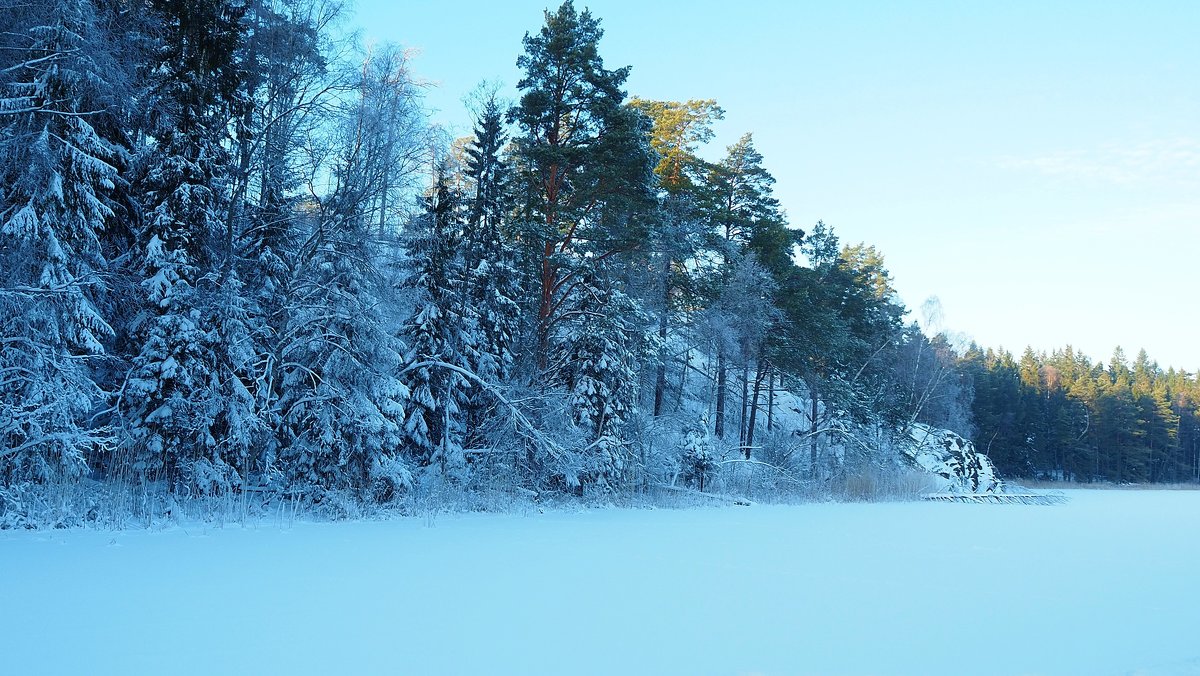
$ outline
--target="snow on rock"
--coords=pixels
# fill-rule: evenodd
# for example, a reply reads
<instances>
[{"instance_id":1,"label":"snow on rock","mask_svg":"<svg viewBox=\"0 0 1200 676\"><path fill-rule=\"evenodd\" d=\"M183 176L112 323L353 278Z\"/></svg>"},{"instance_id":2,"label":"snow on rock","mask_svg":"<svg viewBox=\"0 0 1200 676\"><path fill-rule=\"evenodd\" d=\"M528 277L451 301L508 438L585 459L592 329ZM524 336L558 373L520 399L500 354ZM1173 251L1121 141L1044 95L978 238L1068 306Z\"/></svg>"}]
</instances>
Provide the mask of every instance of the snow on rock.
<instances>
[{"instance_id":1,"label":"snow on rock","mask_svg":"<svg viewBox=\"0 0 1200 676\"><path fill-rule=\"evenodd\" d=\"M949 430L937 428L922 424L914 424L908 433L912 443L901 446L903 455L916 466L937 478L943 490L958 493L997 493L1003 491L1004 485L987 455L977 452L972 442Z\"/></svg>"}]
</instances>

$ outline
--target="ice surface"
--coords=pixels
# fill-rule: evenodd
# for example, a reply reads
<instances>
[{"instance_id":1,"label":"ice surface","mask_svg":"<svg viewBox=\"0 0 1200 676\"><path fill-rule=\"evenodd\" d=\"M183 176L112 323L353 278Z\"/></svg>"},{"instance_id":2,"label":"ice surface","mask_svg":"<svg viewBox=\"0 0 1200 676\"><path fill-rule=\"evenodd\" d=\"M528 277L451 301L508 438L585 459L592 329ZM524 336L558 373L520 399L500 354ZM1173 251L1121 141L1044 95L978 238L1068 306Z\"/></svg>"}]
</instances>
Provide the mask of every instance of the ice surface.
<instances>
[{"instance_id":1,"label":"ice surface","mask_svg":"<svg viewBox=\"0 0 1200 676\"><path fill-rule=\"evenodd\" d=\"M1143 674L1157 676L1200 673L1200 491L1072 491L1070 503L1053 507L922 503L734 507L690 510L598 510L576 513L444 516L428 519L216 529L199 526L156 532L0 532L0 674Z\"/></svg>"}]
</instances>

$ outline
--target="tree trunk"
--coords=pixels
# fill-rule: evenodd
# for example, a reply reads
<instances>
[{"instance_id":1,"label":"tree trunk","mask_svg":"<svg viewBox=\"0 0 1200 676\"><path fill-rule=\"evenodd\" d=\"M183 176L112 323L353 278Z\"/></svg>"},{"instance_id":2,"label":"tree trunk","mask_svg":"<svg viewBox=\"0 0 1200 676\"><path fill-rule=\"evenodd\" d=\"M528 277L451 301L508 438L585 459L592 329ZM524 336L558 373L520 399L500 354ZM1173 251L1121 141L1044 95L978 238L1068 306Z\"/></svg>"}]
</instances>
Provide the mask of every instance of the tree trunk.
<instances>
[{"instance_id":1,"label":"tree trunk","mask_svg":"<svg viewBox=\"0 0 1200 676\"><path fill-rule=\"evenodd\" d=\"M774 370L770 369L768 376L768 387L767 410L767 431L770 432L774 430L773 415L775 393L774 382Z\"/></svg>"},{"instance_id":2,"label":"tree trunk","mask_svg":"<svg viewBox=\"0 0 1200 676\"><path fill-rule=\"evenodd\" d=\"M669 325L670 311L670 276L671 262L670 257L664 257L664 261L662 273L663 293L663 305L660 317L658 334L660 343L660 349L665 351ZM667 372L666 359L661 359L657 367L655 387L653 416L658 417L662 414L663 404L667 381Z\"/></svg>"},{"instance_id":3,"label":"tree trunk","mask_svg":"<svg viewBox=\"0 0 1200 676\"><path fill-rule=\"evenodd\" d=\"M549 334L551 329L555 290L558 283L558 267L553 258L559 247L559 239L548 239L543 245L541 256L541 266L540 277L541 283L537 330L537 347L536 362L539 372L534 376L545 383L544 375L549 363ZM557 180L558 166L553 164L550 168L550 177L543 184L546 205L544 211L548 232L557 236L559 227L558 210L559 185ZM553 139L558 138L556 129L553 133ZM557 146L557 142L552 142L551 146Z\"/></svg>"},{"instance_id":4,"label":"tree trunk","mask_svg":"<svg viewBox=\"0 0 1200 676\"><path fill-rule=\"evenodd\" d=\"M749 417L746 434L746 439L744 447L744 454L746 459L750 459L754 436L758 408L757 404L763 381L770 369L769 365L765 362L759 364L756 374L750 402Z\"/></svg>"},{"instance_id":5,"label":"tree trunk","mask_svg":"<svg viewBox=\"0 0 1200 676\"><path fill-rule=\"evenodd\" d=\"M725 360L724 350L719 348L717 358L717 377L716 394L715 425L714 432L716 437L723 439L725 431L726 389L727 385L727 370Z\"/></svg>"},{"instance_id":6,"label":"tree trunk","mask_svg":"<svg viewBox=\"0 0 1200 676\"><path fill-rule=\"evenodd\" d=\"M556 269L551 258L555 246L551 243L547 243L544 248L541 264L541 292L538 315L537 332L536 363L538 371L535 377L542 381L549 364L549 336L553 306L553 291L557 278Z\"/></svg>"},{"instance_id":7,"label":"tree trunk","mask_svg":"<svg viewBox=\"0 0 1200 676\"><path fill-rule=\"evenodd\" d=\"M682 407L683 399L683 394L686 390L688 372L691 367L690 360L690 349L686 349L684 353L682 367L680 370L680 381L679 388L677 392L676 403L676 411Z\"/></svg>"},{"instance_id":8,"label":"tree trunk","mask_svg":"<svg viewBox=\"0 0 1200 676\"><path fill-rule=\"evenodd\" d=\"M817 431L819 413L818 404L818 397L816 388L810 384L809 386L810 406L810 468L811 478L817 479L817 470L818 454L819 448Z\"/></svg>"},{"instance_id":9,"label":"tree trunk","mask_svg":"<svg viewBox=\"0 0 1200 676\"><path fill-rule=\"evenodd\" d=\"M741 414L739 420L739 443L742 447L746 445L747 431L749 396L748 388L749 380L749 360L747 358L744 364L741 379Z\"/></svg>"},{"instance_id":10,"label":"tree trunk","mask_svg":"<svg viewBox=\"0 0 1200 676\"><path fill-rule=\"evenodd\" d=\"M237 169L233 174L234 178L231 198L226 215L224 246L224 259L221 270L222 282L231 275L234 263L236 231L242 216L242 212L247 193L252 155L252 132L255 107L248 104L241 116L235 123L235 140L238 156ZM247 92L248 99L253 99L253 92ZM250 56L255 57L252 49Z\"/></svg>"}]
</instances>

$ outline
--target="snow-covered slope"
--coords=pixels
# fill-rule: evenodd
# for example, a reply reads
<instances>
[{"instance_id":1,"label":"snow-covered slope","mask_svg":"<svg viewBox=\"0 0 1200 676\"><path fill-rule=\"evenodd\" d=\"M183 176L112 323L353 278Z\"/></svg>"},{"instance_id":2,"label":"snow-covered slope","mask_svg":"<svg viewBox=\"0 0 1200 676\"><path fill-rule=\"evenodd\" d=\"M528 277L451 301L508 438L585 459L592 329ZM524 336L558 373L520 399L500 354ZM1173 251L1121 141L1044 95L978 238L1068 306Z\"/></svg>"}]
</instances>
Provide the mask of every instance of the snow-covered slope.
<instances>
[{"instance_id":1,"label":"snow-covered slope","mask_svg":"<svg viewBox=\"0 0 1200 676\"><path fill-rule=\"evenodd\" d=\"M817 403L818 428L825 430L817 439L818 450L812 454L808 451L813 427L812 402L800 384L798 392L782 388L773 389L770 408L773 428L782 431L793 444L804 443L802 452L788 452L790 468L802 476L814 475L810 462L818 462L816 473L826 472L832 467L841 468L851 460L847 447L856 452L865 448L876 466L884 462L891 464L906 464L930 475L940 491L959 493L999 493L1006 489L989 458L977 450L971 441L950 430L919 423L911 425L907 435L894 440L891 434L859 428L849 421L827 420L825 404ZM706 388L702 397L689 398L685 408L708 425L707 416L713 416ZM704 354L694 353L689 361L703 371L711 368ZM758 445L771 443L770 436L760 428L755 440ZM847 437L858 434L867 441L856 443L847 442ZM736 411L726 421L736 427ZM759 426L765 426L766 415L759 418Z\"/></svg>"},{"instance_id":2,"label":"snow-covered slope","mask_svg":"<svg viewBox=\"0 0 1200 676\"><path fill-rule=\"evenodd\" d=\"M935 428L922 424L914 424L910 431L911 444L902 446L902 454L916 466L934 476L944 491L962 493L990 493L1002 491L1004 486L988 456L977 452L972 442L949 430Z\"/></svg>"}]
</instances>

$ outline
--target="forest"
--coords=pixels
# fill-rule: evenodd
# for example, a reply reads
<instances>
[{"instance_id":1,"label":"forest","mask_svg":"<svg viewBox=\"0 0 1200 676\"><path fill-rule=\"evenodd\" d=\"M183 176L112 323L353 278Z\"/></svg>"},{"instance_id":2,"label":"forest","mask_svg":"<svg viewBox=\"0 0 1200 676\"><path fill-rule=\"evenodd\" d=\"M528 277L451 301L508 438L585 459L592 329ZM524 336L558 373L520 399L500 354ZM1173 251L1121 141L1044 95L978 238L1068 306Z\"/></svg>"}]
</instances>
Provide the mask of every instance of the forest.
<instances>
[{"instance_id":1,"label":"forest","mask_svg":"<svg viewBox=\"0 0 1200 676\"><path fill-rule=\"evenodd\" d=\"M1105 365L1071 349L1011 355L938 333L936 302L911 312L899 300L880 250L841 238L829 224L788 222L751 132L711 161L703 159L724 111L715 100L661 101L627 93L628 66L609 68L602 58L602 20L568 0L512 40L521 77L515 102L484 86L473 103L474 135L450 139L431 120L409 55L395 44L364 48L345 29L345 8L323 0L0 0L0 447L0 527L68 526L172 508L186 500L268 496L336 517L435 495L470 508L512 497L610 500L665 486L705 492L736 479L782 500L828 493L849 478L906 472L897 444L917 422L972 438L1007 478L1116 483L1200 482L1200 383L1196 373L1162 368L1143 351L1131 363L1119 347Z\"/></svg>"}]
</instances>

